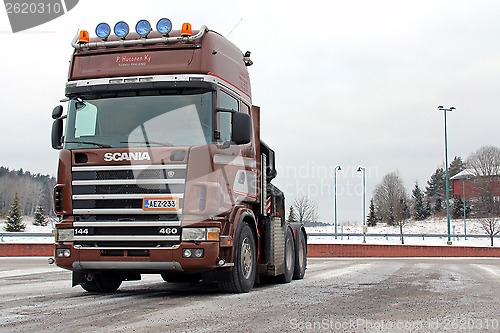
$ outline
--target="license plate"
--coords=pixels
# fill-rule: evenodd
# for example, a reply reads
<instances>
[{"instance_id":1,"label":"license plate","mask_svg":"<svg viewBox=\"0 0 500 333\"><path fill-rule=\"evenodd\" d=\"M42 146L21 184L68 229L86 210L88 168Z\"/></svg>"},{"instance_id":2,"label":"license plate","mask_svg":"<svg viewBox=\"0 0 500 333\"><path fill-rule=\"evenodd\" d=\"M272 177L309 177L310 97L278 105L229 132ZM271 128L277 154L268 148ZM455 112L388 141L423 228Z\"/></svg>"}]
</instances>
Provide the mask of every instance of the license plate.
<instances>
[{"instance_id":1,"label":"license plate","mask_svg":"<svg viewBox=\"0 0 500 333\"><path fill-rule=\"evenodd\" d=\"M179 208L179 199L177 198L144 198L143 201L143 205L142 209L145 210L171 211L177 211Z\"/></svg>"}]
</instances>

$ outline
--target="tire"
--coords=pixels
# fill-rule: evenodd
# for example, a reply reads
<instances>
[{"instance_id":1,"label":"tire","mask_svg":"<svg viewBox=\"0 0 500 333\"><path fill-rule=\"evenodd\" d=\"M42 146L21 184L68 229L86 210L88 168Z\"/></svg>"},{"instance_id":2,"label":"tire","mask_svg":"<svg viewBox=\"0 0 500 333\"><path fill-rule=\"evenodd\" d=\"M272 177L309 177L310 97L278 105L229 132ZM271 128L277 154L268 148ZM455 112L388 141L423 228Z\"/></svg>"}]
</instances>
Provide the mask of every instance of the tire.
<instances>
[{"instance_id":1,"label":"tire","mask_svg":"<svg viewBox=\"0 0 500 333\"><path fill-rule=\"evenodd\" d=\"M287 227L285 238L285 251L284 260L285 270L284 274L277 276L276 279L278 283L289 283L292 279L294 274L295 264L295 245L293 235L291 229Z\"/></svg>"},{"instance_id":2,"label":"tire","mask_svg":"<svg viewBox=\"0 0 500 333\"><path fill-rule=\"evenodd\" d=\"M296 243L295 267L293 275L293 279L298 280L303 278L305 274L307 263L307 245L303 231L298 229Z\"/></svg>"},{"instance_id":3,"label":"tire","mask_svg":"<svg viewBox=\"0 0 500 333\"><path fill-rule=\"evenodd\" d=\"M255 239L253 232L247 223L243 222L244 223L241 228L237 237L234 259L234 267L229 273L229 281L222 281L218 283L219 289L224 292L229 293L240 293L249 292L253 287L256 279L257 269L257 255Z\"/></svg>"},{"instance_id":4,"label":"tire","mask_svg":"<svg viewBox=\"0 0 500 333\"><path fill-rule=\"evenodd\" d=\"M88 281L81 284L81 287L85 290L89 292L94 292L107 293L114 292L121 286L122 280L118 274L112 273L101 273L94 276Z\"/></svg>"}]
</instances>

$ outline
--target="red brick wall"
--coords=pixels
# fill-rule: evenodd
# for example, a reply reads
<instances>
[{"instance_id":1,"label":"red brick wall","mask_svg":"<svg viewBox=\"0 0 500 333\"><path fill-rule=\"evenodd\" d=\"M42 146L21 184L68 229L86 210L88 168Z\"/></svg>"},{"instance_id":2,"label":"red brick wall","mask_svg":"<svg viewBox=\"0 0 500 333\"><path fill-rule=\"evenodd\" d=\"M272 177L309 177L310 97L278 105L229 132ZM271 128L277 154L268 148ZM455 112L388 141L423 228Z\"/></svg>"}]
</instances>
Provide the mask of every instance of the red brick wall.
<instances>
[{"instance_id":1,"label":"red brick wall","mask_svg":"<svg viewBox=\"0 0 500 333\"><path fill-rule=\"evenodd\" d=\"M308 257L500 257L500 248L496 247L475 247L453 246L426 246L404 245L373 245L351 244L308 244Z\"/></svg>"},{"instance_id":2,"label":"red brick wall","mask_svg":"<svg viewBox=\"0 0 500 333\"><path fill-rule=\"evenodd\" d=\"M50 244L26 244L4 243L0 243L0 257L25 256L41 256L54 257L54 245Z\"/></svg>"},{"instance_id":3,"label":"red brick wall","mask_svg":"<svg viewBox=\"0 0 500 333\"><path fill-rule=\"evenodd\" d=\"M500 248L496 247L474 247L452 246L425 246L403 245L373 245L351 244L308 244L308 257L500 257ZM15 256L40 256L53 257L53 244L10 244L0 243L0 257Z\"/></svg>"}]
</instances>

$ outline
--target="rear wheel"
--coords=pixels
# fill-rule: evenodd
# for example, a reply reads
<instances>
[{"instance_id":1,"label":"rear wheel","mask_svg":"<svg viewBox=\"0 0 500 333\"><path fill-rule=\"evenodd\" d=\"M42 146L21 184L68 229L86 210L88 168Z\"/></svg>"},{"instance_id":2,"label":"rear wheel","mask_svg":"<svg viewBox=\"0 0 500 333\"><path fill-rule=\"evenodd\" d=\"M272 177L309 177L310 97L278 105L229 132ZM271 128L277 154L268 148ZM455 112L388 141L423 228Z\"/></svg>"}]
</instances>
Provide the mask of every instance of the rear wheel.
<instances>
[{"instance_id":1,"label":"rear wheel","mask_svg":"<svg viewBox=\"0 0 500 333\"><path fill-rule=\"evenodd\" d=\"M307 246L304 234L300 229L297 233L296 248L295 268L294 270L293 279L301 279L304 277L307 263Z\"/></svg>"},{"instance_id":2,"label":"rear wheel","mask_svg":"<svg viewBox=\"0 0 500 333\"><path fill-rule=\"evenodd\" d=\"M80 285L85 290L89 292L102 292L107 293L116 291L120 287L122 280L120 276L114 273L108 273L106 272L98 274L92 276L85 282Z\"/></svg>"},{"instance_id":3,"label":"rear wheel","mask_svg":"<svg viewBox=\"0 0 500 333\"><path fill-rule=\"evenodd\" d=\"M230 280L218 283L220 290L224 292L237 293L248 292L253 288L256 278L257 269L256 252L256 247L254 235L251 229L246 222L242 226L238 235L235 249L234 264L233 270L229 272L229 279Z\"/></svg>"},{"instance_id":4,"label":"rear wheel","mask_svg":"<svg viewBox=\"0 0 500 333\"><path fill-rule=\"evenodd\" d=\"M285 253L284 260L285 270L284 274L277 276L277 282L282 283L289 283L292 279L294 274L295 264L295 247L293 235L291 229L287 227L285 238Z\"/></svg>"}]
</instances>

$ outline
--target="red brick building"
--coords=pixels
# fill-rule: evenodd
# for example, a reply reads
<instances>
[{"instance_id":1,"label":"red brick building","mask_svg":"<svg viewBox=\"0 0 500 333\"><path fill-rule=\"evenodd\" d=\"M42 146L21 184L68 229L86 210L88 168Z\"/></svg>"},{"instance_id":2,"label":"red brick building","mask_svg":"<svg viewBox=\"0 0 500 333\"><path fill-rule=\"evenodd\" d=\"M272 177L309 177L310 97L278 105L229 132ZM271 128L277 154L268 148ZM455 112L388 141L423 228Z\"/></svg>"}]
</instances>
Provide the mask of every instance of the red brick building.
<instances>
[{"instance_id":1,"label":"red brick building","mask_svg":"<svg viewBox=\"0 0 500 333\"><path fill-rule=\"evenodd\" d=\"M493 178L493 191L495 199L500 201L500 175L494 176L477 176L472 169L466 169L450 178L450 181L452 181L453 191L453 197L457 197L464 198L464 191L466 200L470 198L476 198L481 195L480 190L480 184L484 184L485 177Z\"/></svg>"}]
</instances>

